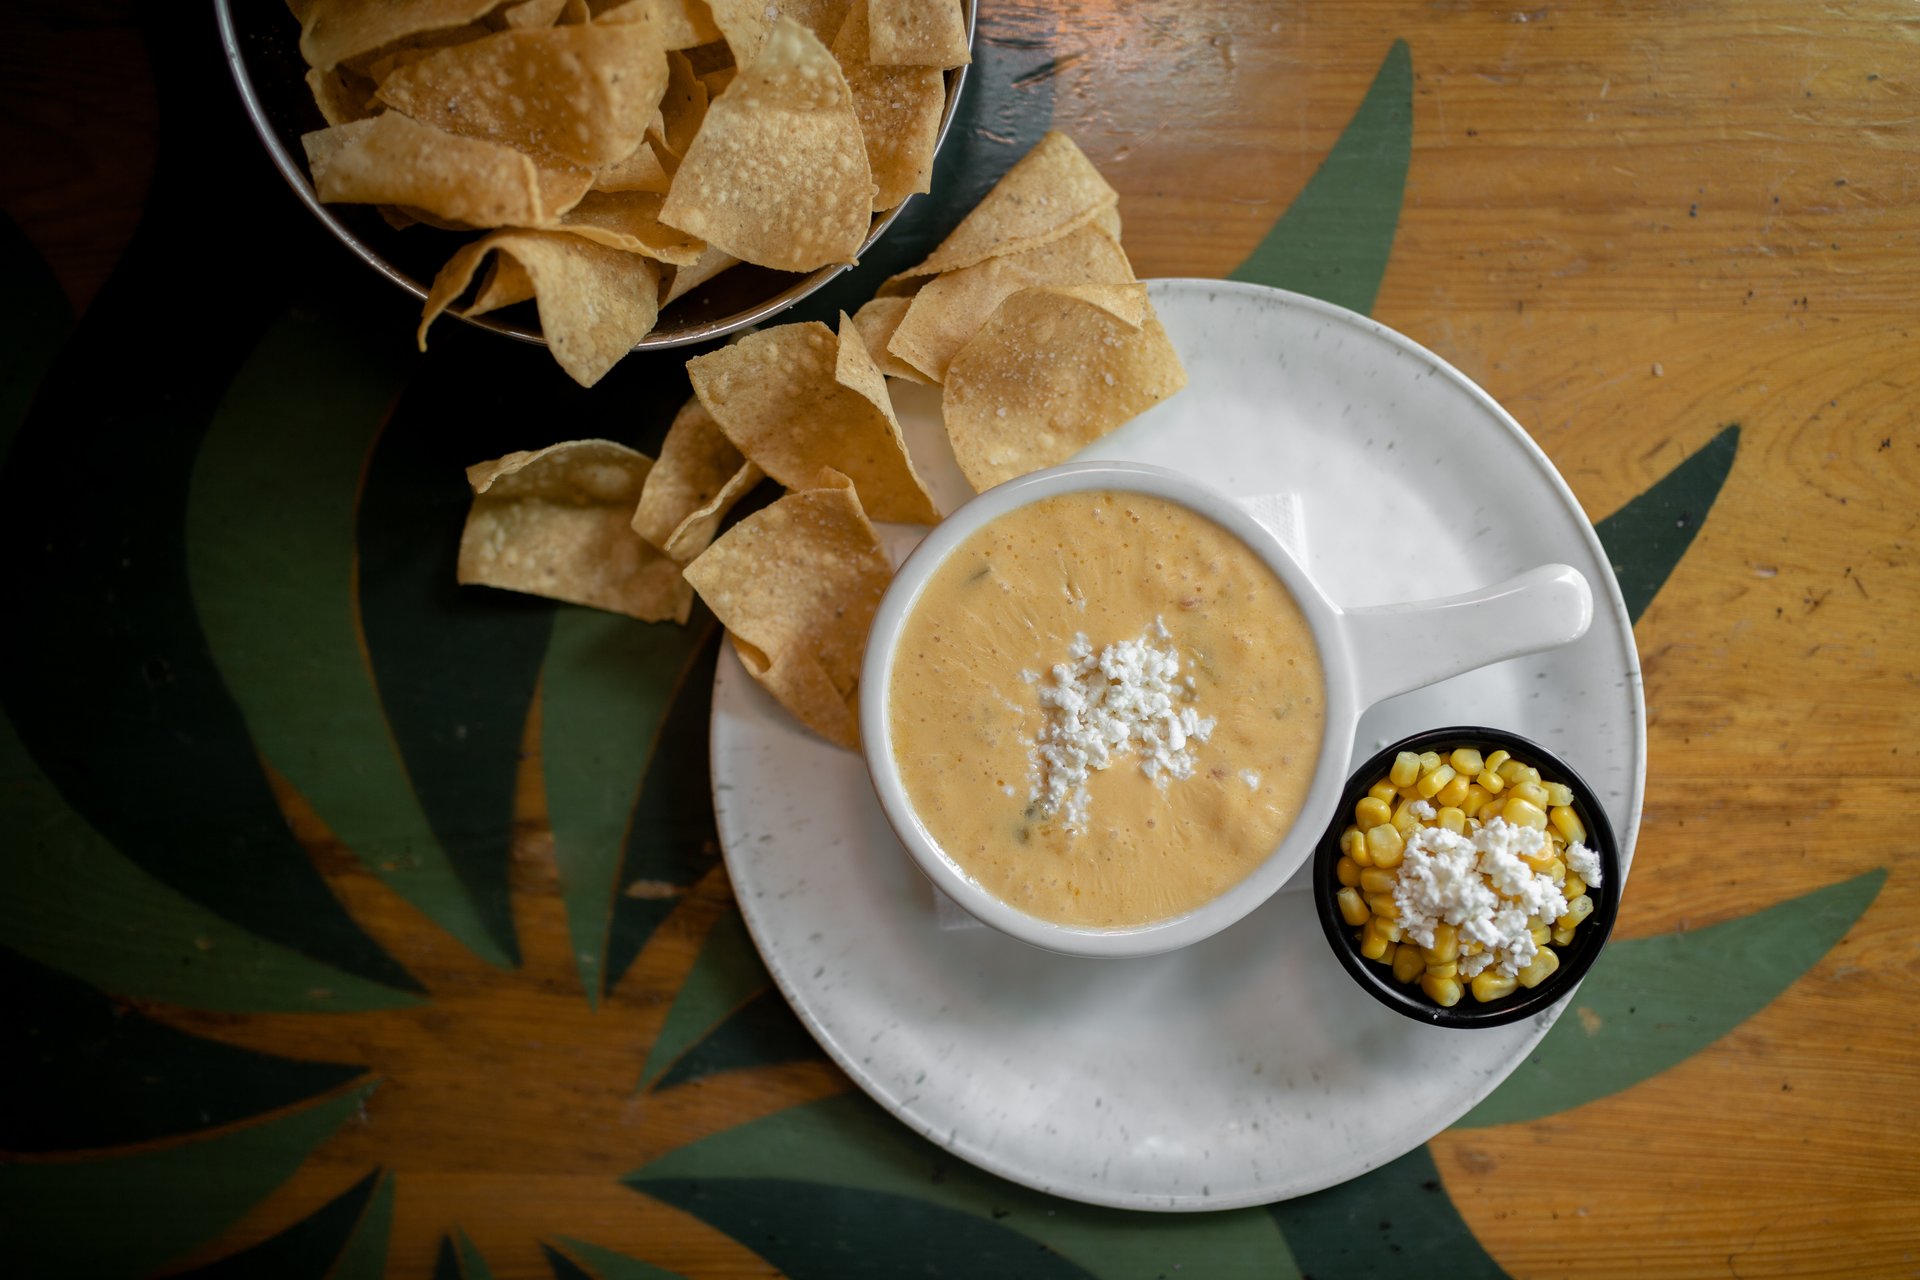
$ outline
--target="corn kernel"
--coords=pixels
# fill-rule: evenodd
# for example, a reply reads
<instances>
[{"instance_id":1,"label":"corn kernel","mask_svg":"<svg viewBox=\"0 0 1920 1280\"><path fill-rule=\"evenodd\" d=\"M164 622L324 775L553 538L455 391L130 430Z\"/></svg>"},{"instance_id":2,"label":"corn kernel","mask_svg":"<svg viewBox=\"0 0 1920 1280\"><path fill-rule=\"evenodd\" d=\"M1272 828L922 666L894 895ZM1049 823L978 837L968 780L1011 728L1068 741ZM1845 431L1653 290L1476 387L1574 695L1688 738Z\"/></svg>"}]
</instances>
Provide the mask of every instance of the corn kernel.
<instances>
[{"instance_id":1,"label":"corn kernel","mask_svg":"<svg viewBox=\"0 0 1920 1280\"><path fill-rule=\"evenodd\" d=\"M1509 785L1515 784L1524 780L1525 766L1518 761L1508 758L1493 771Z\"/></svg>"},{"instance_id":2,"label":"corn kernel","mask_svg":"<svg viewBox=\"0 0 1920 1280\"><path fill-rule=\"evenodd\" d=\"M1386 958L1391 945L1382 937L1369 930L1364 934L1359 948L1362 956L1367 959L1378 961Z\"/></svg>"},{"instance_id":3,"label":"corn kernel","mask_svg":"<svg viewBox=\"0 0 1920 1280\"><path fill-rule=\"evenodd\" d=\"M1590 916L1595 906L1590 896L1583 894L1569 900L1566 913L1559 917L1555 922L1558 927L1570 929L1576 927Z\"/></svg>"},{"instance_id":4,"label":"corn kernel","mask_svg":"<svg viewBox=\"0 0 1920 1280\"><path fill-rule=\"evenodd\" d=\"M1457 807L1465 798L1471 783L1466 775L1456 773L1455 777L1439 790L1433 799L1433 803L1439 807Z\"/></svg>"},{"instance_id":5,"label":"corn kernel","mask_svg":"<svg viewBox=\"0 0 1920 1280\"><path fill-rule=\"evenodd\" d=\"M1422 797L1430 800L1442 790L1457 775L1451 765L1442 763L1433 770L1422 777L1416 785L1416 789Z\"/></svg>"},{"instance_id":6,"label":"corn kernel","mask_svg":"<svg viewBox=\"0 0 1920 1280\"><path fill-rule=\"evenodd\" d=\"M1457 961L1450 960L1443 962L1436 962L1428 959L1424 968L1427 974L1435 977L1452 979L1458 977L1458 966Z\"/></svg>"},{"instance_id":7,"label":"corn kernel","mask_svg":"<svg viewBox=\"0 0 1920 1280\"><path fill-rule=\"evenodd\" d=\"M1521 770L1521 781L1537 784L1542 783L1542 776L1537 768L1530 766L1523 766Z\"/></svg>"},{"instance_id":8,"label":"corn kernel","mask_svg":"<svg viewBox=\"0 0 1920 1280\"><path fill-rule=\"evenodd\" d=\"M1557 807L1567 807L1573 804L1574 798L1570 787L1564 783L1551 782L1543 784L1548 794L1548 804Z\"/></svg>"},{"instance_id":9,"label":"corn kernel","mask_svg":"<svg viewBox=\"0 0 1920 1280\"><path fill-rule=\"evenodd\" d=\"M1434 945L1428 949L1428 957L1430 961L1451 961L1457 958L1459 952L1458 927L1450 924L1438 924L1433 929Z\"/></svg>"},{"instance_id":10,"label":"corn kernel","mask_svg":"<svg viewBox=\"0 0 1920 1280\"><path fill-rule=\"evenodd\" d=\"M1540 807L1526 800L1515 797L1504 802L1500 816L1510 825L1528 827L1544 831L1547 825L1547 815Z\"/></svg>"},{"instance_id":11,"label":"corn kernel","mask_svg":"<svg viewBox=\"0 0 1920 1280\"><path fill-rule=\"evenodd\" d=\"M1486 770L1497 772L1510 758L1510 753L1503 749L1498 749L1487 755L1482 765Z\"/></svg>"},{"instance_id":12,"label":"corn kernel","mask_svg":"<svg viewBox=\"0 0 1920 1280\"><path fill-rule=\"evenodd\" d=\"M1550 846L1543 846L1539 851L1532 853L1523 852L1516 854L1529 868L1537 873L1545 873L1556 859Z\"/></svg>"},{"instance_id":13,"label":"corn kernel","mask_svg":"<svg viewBox=\"0 0 1920 1280\"><path fill-rule=\"evenodd\" d=\"M1520 971L1517 976L1518 982L1523 986L1531 990L1559 969L1559 956L1551 947L1542 946L1531 963Z\"/></svg>"},{"instance_id":14,"label":"corn kernel","mask_svg":"<svg viewBox=\"0 0 1920 1280\"><path fill-rule=\"evenodd\" d=\"M1459 807L1446 807L1439 810L1437 817L1437 825L1456 834L1464 834L1466 830L1466 815Z\"/></svg>"},{"instance_id":15,"label":"corn kernel","mask_svg":"<svg viewBox=\"0 0 1920 1280\"><path fill-rule=\"evenodd\" d=\"M1583 824L1571 808L1564 805L1557 805L1551 809L1549 815L1554 828L1570 842L1585 842L1586 832Z\"/></svg>"},{"instance_id":16,"label":"corn kernel","mask_svg":"<svg viewBox=\"0 0 1920 1280\"><path fill-rule=\"evenodd\" d=\"M1517 986L1516 977L1497 974L1490 969L1482 972L1473 979L1471 985L1472 994L1477 1001L1484 1003L1499 999L1511 994Z\"/></svg>"},{"instance_id":17,"label":"corn kernel","mask_svg":"<svg viewBox=\"0 0 1920 1280\"><path fill-rule=\"evenodd\" d=\"M1391 822L1391 810L1385 801L1373 796L1367 796L1358 801L1355 809L1356 823L1363 832Z\"/></svg>"},{"instance_id":18,"label":"corn kernel","mask_svg":"<svg viewBox=\"0 0 1920 1280\"><path fill-rule=\"evenodd\" d=\"M1425 963L1418 947L1412 944L1403 942L1396 947L1393 957L1393 975L1395 980L1408 985L1418 979L1425 970Z\"/></svg>"},{"instance_id":19,"label":"corn kernel","mask_svg":"<svg viewBox=\"0 0 1920 1280\"><path fill-rule=\"evenodd\" d=\"M1530 936L1537 947L1546 947L1550 940L1552 929L1550 925L1543 923L1534 927L1530 931Z\"/></svg>"},{"instance_id":20,"label":"corn kernel","mask_svg":"<svg viewBox=\"0 0 1920 1280\"><path fill-rule=\"evenodd\" d=\"M1547 806L1547 794L1544 786L1531 782L1522 782L1515 785L1512 790L1513 797L1526 800L1544 811Z\"/></svg>"},{"instance_id":21,"label":"corn kernel","mask_svg":"<svg viewBox=\"0 0 1920 1280\"><path fill-rule=\"evenodd\" d=\"M1349 857L1341 856L1336 865L1336 878L1341 886L1352 887L1359 885L1363 869Z\"/></svg>"},{"instance_id":22,"label":"corn kernel","mask_svg":"<svg viewBox=\"0 0 1920 1280\"><path fill-rule=\"evenodd\" d=\"M1560 927L1556 926L1552 932L1551 939L1554 946L1561 947L1569 945L1573 941L1574 931L1573 927Z\"/></svg>"},{"instance_id":23,"label":"corn kernel","mask_svg":"<svg viewBox=\"0 0 1920 1280\"><path fill-rule=\"evenodd\" d=\"M1420 979L1421 990L1440 1007L1452 1007L1458 1003L1462 994L1461 986L1454 977L1437 977L1428 973Z\"/></svg>"},{"instance_id":24,"label":"corn kernel","mask_svg":"<svg viewBox=\"0 0 1920 1280\"><path fill-rule=\"evenodd\" d=\"M1490 800L1490 792L1482 785L1475 783L1469 785L1466 796L1459 807L1468 818L1475 818L1481 809Z\"/></svg>"},{"instance_id":25,"label":"corn kernel","mask_svg":"<svg viewBox=\"0 0 1920 1280\"><path fill-rule=\"evenodd\" d=\"M1395 809L1391 823L1405 838L1421 825L1421 819L1412 809L1414 800L1410 798L1405 800Z\"/></svg>"},{"instance_id":26,"label":"corn kernel","mask_svg":"<svg viewBox=\"0 0 1920 1280\"><path fill-rule=\"evenodd\" d=\"M1588 887L1582 878L1575 873L1569 870L1561 885L1562 893L1570 900L1575 897L1585 894Z\"/></svg>"},{"instance_id":27,"label":"corn kernel","mask_svg":"<svg viewBox=\"0 0 1920 1280\"><path fill-rule=\"evenodd\" d=\"M1402 928L1397 921L1386 921L1381 932L1388 942L1398 944L1406 939ZM1376 923L1381 919L1377 916Z\"/></svg>"},{"instance_id":28,"label":"corn kernel","mask_svg":"<svg viewBox=\"0 0 1920 1280\"><path fill-rule=\"evenodd\" d=\"M1419 757L1419 774L1423 776L1437 768L1442 761L1442 757L1436 752L1429 751L1422 753Z\"/></svg>"},{"instance_id":29,"label":"corn kernel","mask_svg":"<svg viewBox=\"0 0 1920 1280\"><path fill-rule=\"evenodd\" d=\"M1389 824L1372 827L1366 834L1367 848L1375 866L1390 869L1398 866L1403 857L1403 839L1398 829Z\"/></svg>"},{"instance_id":30,"label":"corn kernel","mask_svg":"<svg viewBox=\"0 0 1920 1280\"><path fill-rule=\"evenodd\" d=\"M1502 817L1506 801L1503 797L1494 797L1482 805L1476 816L1482 824L1490 823L1496 819Z\"/></svg>"},{"instance_id":31,"label":"corn kernel","mask_svg":"<svg viewBox=\"0 0 1920 1280\"><path fill-rule=\"evenodd\" d=\"M1370 913L1358 890L1350 887L1340 889L1335 898L1343 920L1350 926L1358 926L1366 924L1370 918Z\"/></svg>"},{"instance_id":32,"label":"corn kernel","mask_svg":"<svg viewBox=\"0 0 1920 1280\"><path fill-rule=\"evenodd\" d=\"M1367 852L1364 834L1356 826L1350 826L1342 834L1339 847L1342 853L1360 867L1372 866L1371 855Z\"/></svg>"},{"instance_id":33,"label":"corn kernel","mask_svg":"<svg viewBox=\"0 0 1920 1280\"><path fill-rule=\"evenodd\" d=\"M1403 751L1397 754L1389 775L1390 782L1397 788L1409 788L1417 781L1419 771L1419 758L1417 754L1409 751Z\"/></svg>"},{"instance_id":34,"label":"corn kernel","mask_svg":"<svg viewBox=\"0 0 1920 1280\"><path fill-rule=\"evenodd\" d=\"M1391 806L1395 800L1398 794L1395 787L1391 784L1383 781L1370 788L1369 795Z\"/></svg>"},{"instance_id":35,"label":"corn kernel","mask_svg":"<svg viewBox=\"0 0 1920 1280\"><path fill-rule=\"evenodd\" d=\"M1397 878L1392 871L1375 868L1370 868L1360 871L1358 884L1363 894L1371 896L1379 894L1392 895Z\"/></svg>"},{"instance_id":36,"label":"corn kernel","mask_svg":"<svg viewBox=\"0 0 1920 1280\"><path fill-rule=\"evenodd\" d=\"M1557 855L1549 864L1545 871L1548 876L1556 885L1564 885L1568 872L1566 865Z\"/></svg>"},{"instance_id":37,"label":"corn kernel","mask_svg":"<svg viewBox=\"0 0 1920 1280\"><path fill-rule=\"evenodd\" d=\"M1376 918L1391 921L1398 920L1399 914L1397 906L1391 895L1368 895L1365 900L1367 906Z\"/></svg>"},{"instance_id":38,"label":"corn kernel","mask_svg":"<svg viewBox=\"0 0 1920 1280\"><path fill-rule=\"evenodd\" d=\"M1491 770L1484 770L1476 777L1475 782L1491 795L1498 794L1504 790L1506 782L1499 774Z\"/></svg>"},{"instance_id":39,"label":"corn kernel","mask_svg":"<svg viewBox=\"0 0 1920 1280\"><path fill-rule=\"evenodd\" d=\"M1454 750L1449 757L1449 761L1458 772L1471 777L1478 774L1484 767L1484 761L1481 753L1476 749L1469 747L1462 747Z\"/></svg>"}]
</instances>

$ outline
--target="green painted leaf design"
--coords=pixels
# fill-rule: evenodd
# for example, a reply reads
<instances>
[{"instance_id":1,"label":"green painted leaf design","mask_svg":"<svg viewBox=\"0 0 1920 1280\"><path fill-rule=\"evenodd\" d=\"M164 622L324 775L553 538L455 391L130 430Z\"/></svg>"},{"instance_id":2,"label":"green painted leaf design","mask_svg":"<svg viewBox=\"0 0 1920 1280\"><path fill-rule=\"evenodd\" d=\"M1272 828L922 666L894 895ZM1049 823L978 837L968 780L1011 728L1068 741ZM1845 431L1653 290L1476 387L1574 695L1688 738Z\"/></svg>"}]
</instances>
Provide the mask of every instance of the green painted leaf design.
<instances>
[{"instance_id":1,"label":"green painted leaf design","mask_svg":"<svg viewBox=\"0 0 1920 1280\"><path fill-rule=\"evenodd\" d=\"M375 1193L355 1226L351 1236L333 1264L327 1280L382 1280L386 1273L387 1251L394 1211L395 1177L391 1172L381 1174Z\"/></svg>"},{"instance_id":2,"label":"green painted leaf design","mask_svg":"<svg viewBox=\"0 0 1920 1280\"><path fill-rule=\"evenodd\" d=\"M464 1231L456 1228L452 1236L462 1280L492 1280L492 1274L483 1256Z\"/></svg>"},{"instance_id":3,"label":"green painted leaf design","mask_svg":"<svg viewBox=\"0 0 1920 1280\"><path fill-rule=\"evenodd\" d=\"M771 979L738 912L730 911L712 927L652 1046L641 1073L642 1087L665 1086L712 1073L708 1070L682 1071L681 1064L702 1041L720 1031L732 1016L751 1007L759 997L772 990ZM750 1060L731 1065L754 1065Z\"/></svg>"},{"instance_id":4,"label":"green painted leaf design","mask_svg":"<svg viewBox=\"0 0 1920 1280\"><path fill-rule=\"evenodd\" d=\"M564 1275L559 1264L565 1262L574 1267L574 1274L589 1280L685 1280L680 1274L571 1237L559 1237L559 1243L566 1251L565 1256L550 1247L546 1251L558 1280L573 1280L573 1275Z\"/></svg>"},{"instance_id":5,"label":"green painted leaf design","mask_svg":"<svg viewBox=\"0 0 1920 1280\"><path fill-rule=\"evenodd\" d=\"M1684 932L1611 942L1579 989L1567 999L1571 1005L1527 1061L1494 1093L1457 1123L1461 1128L1522 1122L1557 1113L1623 1090L1696 1054L1768 1005L1839 942L1874 900L1889 874L1881 868L1731 921Z\"/></svg>"},{"instance_id":6,"label":"green painted leaf design","mask_svg":"<svg viewBox=\"0 0 1920 1280\"><path fill-rule=\"evenodd\" d=\"M1283 1232L1302 1273L1319 1277L1377 1277L1384 1280L1421 1276L1445 1276L1452 1280L1493 1280L1506 1274L1486 1253L1456 1210L1441 1181L1429 1149L1424 1144L1396 1160L1348 1182L1317 1193L1268 1206L1267 1211Z\"/></svg>"},{"instance_id":7,"label":"green painted leaf design","mask_svg":"<svg viewBox=\"0 0 1920 1280\"><path fill-rule=\"evenodd\" d=\"M239 1012L372 1010L417 1004L417 997L348 973L250 933L191 900L123 857L72 810L30 759L10 723L0 717L0 794L5 797L6 828L15 834L5 857L0 857L0 933L9 947L47 966L115 994L213 1010Z\"/></svg>"},{"instance_id":8,"label":"green painted leaf design","mask_svg":"<svg viewBox=\"0 0 1920 1280\"><path fill-rule=\"evenodd\" d=\"M498 965L508 962L433 834L409 784L361 650L356 597L355 504L364 459L403 383L405 365L394 350L324 312L296 308L270 327L227 391L196 459L186 518L189 579L213 656L265 760L284 775L368 868L481 958Z\"/></svg>"},{"instance_id":9,"label":"green painted leaf design","mask_svg":"<svg viewBox=\"0 0 1920 1280\"><path fill-rule=\"evenodd\" d=\"M339 1274L332 1264L360 1222L381 1176L377 1169L310 1216L257 1245L203 1267L177 1274L184 1280L326 1280Z\"/></svg>"},{"instance_id":10,"label":"green painted leaf design","mask_svg":"<svg viewBox=\"0 0 1920 1280\"><path fill-rule=\"evenodd\" d=\"M1691 545L1714 504L1730 472L1737 453L1740 429L1735 423L1722 429L1706 444L1651 487L1596 524L1596 531L1617 577L1630 619L1637 622Z\"/></svg>"},{"instance_id":11,"label":"green painted leaf design","mask_svg":"<svg viewBox=\"0 0 1920 1280\"><path fill-rule=\"evenodd\" d=\"M5 212L0 210L0 273L8 282L7 306L0 309L0 460L6 452L25 417L39 383L72 328L73 318L66 296L38 250Z\"/></svg>"},{"instance_id":12,"label":"green painted leaf design","mask_svg":"<svg viewBox=\"0 0 1920 1280\"><path fill-rule=\"evenodd\" d=\"M1155 1215L1100 1208L1050 1197L987 1174L932 1146L861 1095L850 1094L796 1107L686 1146L626 1176L627 1184L716 1225L795 1277L1005 1274L1116 1277L1172 1275L1287 1277L1298 1272L1274 1220L1259 1208L1202 1215ZM1004 1268L979 1260L1006 1258Z\"/></svg>"},{"instance_id":13,"label":"green painted leaf design","mask_svg":"<svg viewBox=\"0 0 1920 1280\"><path fill-rule=\"evenodd\" d=\"M87 1160L0 1164L0 1274L19 1276L98 1276L144 1274L228 1228L295 1171L310 1153L353 1115L373 1089L367 1086L305 1110L199 1141L125 1155ZM111 1206L115 1218L110 1231L99 1228L102 1206Z\"/></svg>"},{"instance_id":14,"label":"green painted leaf design","mask_svg":"<svg viewBox=\"0 0 1920 1280\"><path fill-rule=\"evenodd\" d=\"M734 1011L670 1065L654 1087L668 1089L726 1071L824 1058L824 1053L775 987L767 986Z\"/></svg>"},{"instance_id":15,"label":"green painted leaf design","mask_svg":"<svg viewBox=\"0 0 1920 1280\"><path fill-rule=\"evenodd\" d=\"M1321 167L1250 255L1228 278L1288 289L1332 302L1363 314L1371 311L1389 258L1401 208L1411 149L1413 72L1409 47L1403 39L1394 41L1365 97Z\"/></svg>"},{"instance_id":16,"label":"green painted leaf design","mask_svg":"<svg viewBox=\"0 0 1920 1280\"><path fill-rule=\"evenodd\" d=\"M206 1040L146 1018L80 983L0 946L0 1063L5 1063L6 1089L0 1092L0 1150L18 1153L66 1151L150 1142L235 1123L329 1093L366 1073L363 1067L348 1064L298 1061Z\"/></svg>"},{"instance_id":17,"label":"green painted leaf design","mask_svg":"<svg viewBox=\"0 0 1920 1280\"><path fill-rule=\"evenodd\" d=\"M575 963L590 1003L602 995L613 912L624 887L622 873L630 820L642 782L658 750L679 750L678 744L663 744L662 731L670 707L685 687L711 636L710 618L703 613L685 626L670 622L645 624L624 616L576 606L559 609L541 680L541 745L549 815ZM684 889L682 882L658 890Z\"/></svg>"}]
</instances>

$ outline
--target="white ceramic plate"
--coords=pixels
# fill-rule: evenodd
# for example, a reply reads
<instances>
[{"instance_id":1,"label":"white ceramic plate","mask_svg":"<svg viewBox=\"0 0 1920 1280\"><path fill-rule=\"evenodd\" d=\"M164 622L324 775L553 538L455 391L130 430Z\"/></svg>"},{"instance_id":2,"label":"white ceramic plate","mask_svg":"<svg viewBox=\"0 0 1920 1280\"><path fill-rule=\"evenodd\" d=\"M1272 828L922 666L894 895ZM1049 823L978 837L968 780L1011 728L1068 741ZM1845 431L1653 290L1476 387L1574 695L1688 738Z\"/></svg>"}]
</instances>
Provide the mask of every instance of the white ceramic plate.
<instances>
[{"instance_id":1,"label":"white ceramic plate","mask_svg":"<svg viewBox=\"0 0 1920 1280\"><path fill-rule=\"evenodd\" d=\"M829 1054L876 1100L929 1140L998 1175L1067 1198L1132 1209L1205 1210L1269 1202L1324 1189L1399 1157L1457 1119L1509 1075L1566 1006L1504 1028L1470 1031L1429 1028L1397 1016L1359 991L1332 957L1306 895L1285 891L1233 928L1187 950L1136 960L1086 960L1038 951L988 929L940 930L930 889L886 825L859 757L813 738L756 687L728 650L716 675L711 759L720 837L744 916L777 985ZM1189 387L1082 454L1176 467L1235 496L1293 491L1303 498L1308 569L1339 604L1365 605L1466 591L1551 560L1580 568L1596 591L1596 619L1585 639L1555 652L1500 664L1376 706L1363 717L1355 761L1398 736L1450 722L1506 726L1563 754L1602 795L1630 862L1644 783L1644 707L1631 626L1603 550L1566 484L1521 428L1480 389L1428 351L1366 318L1296 294L1218 281L1152 281L1151 297L1188 370ZM944 511L966 491L940 446L937 396L903 387L896 402Z\"/></svg>"}]
</instances>

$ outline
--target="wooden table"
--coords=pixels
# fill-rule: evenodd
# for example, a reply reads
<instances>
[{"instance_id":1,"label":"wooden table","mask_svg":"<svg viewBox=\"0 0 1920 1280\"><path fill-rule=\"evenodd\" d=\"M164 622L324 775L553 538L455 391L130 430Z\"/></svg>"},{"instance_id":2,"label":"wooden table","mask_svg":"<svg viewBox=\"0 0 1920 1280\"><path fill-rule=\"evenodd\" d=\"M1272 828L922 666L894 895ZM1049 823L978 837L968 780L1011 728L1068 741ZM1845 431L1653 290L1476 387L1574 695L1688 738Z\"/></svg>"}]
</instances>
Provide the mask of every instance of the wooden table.
<instances>
[{"instance_id":1,"label":"wooden table","mask_svg":"<svg viewBox=\"0 0 1920 1280\"><path fill-rule=\"evenodd\" d=\"M426 358L410 352L411 309L320 234L273 177L240 116L204 8L90 1L0 12L0 187L8 302L0 312L0 427L10 600L0 672L0 928L6 1104L0 1118L0 1265L10 1275L513 1276L1280 1275L1920 1275L1920 893L1909 864L1919 720L1920 13L1898 2L1557 5L986 0L960 133L897 253L931 242L1048 125L1070 131L1121 192L1126 242L1140 276L1245 276L1336 299L1413 336L1482 384L1532 431L1598 524L1638 620L1651 748L1644 826L1615 944L1535 1058L1465 1121L1385 1170L1292 1204L1177 1220L1088 1209L990 1180L887 1121L813 1048L746 945L715 850L701 748L711 631L658 641L542 603L458 593L448 572L466 461L573 435L655 444L682 390L675 360L631 361L588 394L532 352L449 326Z\"/></svg>"}]
</instances>

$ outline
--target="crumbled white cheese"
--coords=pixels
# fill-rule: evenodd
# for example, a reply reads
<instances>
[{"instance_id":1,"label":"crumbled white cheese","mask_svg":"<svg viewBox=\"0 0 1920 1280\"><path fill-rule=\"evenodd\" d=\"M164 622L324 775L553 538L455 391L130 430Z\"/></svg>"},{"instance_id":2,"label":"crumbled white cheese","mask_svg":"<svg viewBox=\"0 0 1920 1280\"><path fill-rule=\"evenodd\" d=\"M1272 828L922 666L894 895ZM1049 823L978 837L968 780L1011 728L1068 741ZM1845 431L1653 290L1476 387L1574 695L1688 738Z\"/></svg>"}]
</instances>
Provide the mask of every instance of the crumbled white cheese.
<instances>
[{"instance_id":1,"label":"crumbled white cheese","mask_svg":"<svg viewBox=\"0 0 1920 1280\"><path fill-rule=\"evenodd\" d=\"M1070 832L1084 830L1089 817L1088 779L1092 771L1109 767L1119 756L1138 755L1141 770L1159 785L1193 775L1192 744L1207 742L1217 722L1191 706L1192 689L1180 679L1180 658L1175 646L1155 647L1146 635L1095 650L1082 633L1068 650L1073 662L1056 664L1038 691L1045 722L1029 752L1031 799L1043 815L1059 815ZM1162 640L1171 639L1163 621L1156 619L1153 632Z\"/></svg>"},{"instance_id":2,"label":"crumbled white cheese","mask_svg":"<svg viewBox=\"0 0 1920 1280\"><path fill-rule=\"evenodd\" d=\"M1423 799L1416 799L1409 805L1410 813L1424 821L1431 821L1437 817L1437 811L1430 801Z\"/></svg>"},{"instance_id":3,"label":"crumbled white cheese","mask_svg":"<svg viewBox=\"0 0 1920 1280\"><path fill-rule=\"evenodd\" d=\"M1599 887L1602 882L1602 873L1598 855L1577 840L1566 849L1565 860L1569 868L1589 887Z\"/></svg>"},{"instance_id":4,"label":"crumbled white cheese","mask_svg":"<svg viewBox=\"0 0 1920 1280\"><path fill-rule=\"evenodd\" d=\"M1496 819L1466 836L1440 827L1417 827L1407 839L1393 894L1403 934L1422 947L1434 946L1434 926L1443 923L1458 926L1460 943L1479 943L1480 953L1461 956L1459 973L1467 979L1488 968L1509 977L1528 965L1538 952L1530 931L1533 921L1550 922L1567 911L1565 895L1549 876L1533 871L1519 855L1537 855L1547 842L1545 832Z\"/></svg>"}]
</instances>

